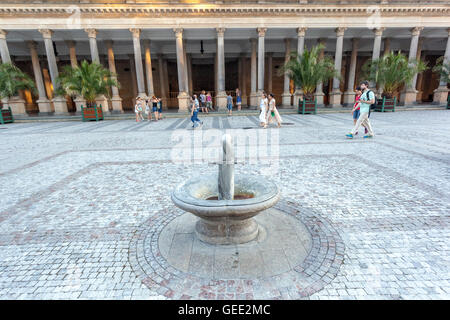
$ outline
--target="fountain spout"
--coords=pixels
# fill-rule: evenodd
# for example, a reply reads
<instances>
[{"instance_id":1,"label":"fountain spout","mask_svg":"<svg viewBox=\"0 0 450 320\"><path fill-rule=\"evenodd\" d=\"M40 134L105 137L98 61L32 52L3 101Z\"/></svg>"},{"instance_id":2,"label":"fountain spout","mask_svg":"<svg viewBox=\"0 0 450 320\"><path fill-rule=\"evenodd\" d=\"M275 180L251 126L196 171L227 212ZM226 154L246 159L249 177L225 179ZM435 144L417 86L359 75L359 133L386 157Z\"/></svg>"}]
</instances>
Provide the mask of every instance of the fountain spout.
<instances>
[{"instance_id":1,"label":"fountain spout","mask_svg":"<svg viewBox=\"0 0 450 320\"><path fill-rule=\"evenodd\" d=\"M234 152L233 147L232 138L229 134L225 134L222 138L223 155L222 159L222 163L219 163L218 184L218 200L233 200L234 196Z\"/></svg>"}]
</instances>

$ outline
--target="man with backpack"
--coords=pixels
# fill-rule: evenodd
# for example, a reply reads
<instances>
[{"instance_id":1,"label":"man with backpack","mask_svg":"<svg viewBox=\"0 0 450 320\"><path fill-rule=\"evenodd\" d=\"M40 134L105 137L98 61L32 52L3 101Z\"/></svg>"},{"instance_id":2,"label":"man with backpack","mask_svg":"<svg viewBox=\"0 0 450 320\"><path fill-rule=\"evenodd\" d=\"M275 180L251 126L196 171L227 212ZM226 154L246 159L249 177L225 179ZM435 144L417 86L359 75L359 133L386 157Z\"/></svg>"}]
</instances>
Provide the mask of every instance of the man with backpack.
<instances>
[{"instance_id":1,"label":"man with backpack","mask_svg":"<svg viewBox=\"0 0 450 320\"><path fill-rule=\"evenodd\" d=\"M363 138L371 138L374 136L371 125L369 119L369 115L370 109L372 104L374 104L376 100L375 95L369 88L369 81L362 81L360 85L362 92L359 102L360 111L360 115L354 127L350 133L346 135L348 138L352 138L356 134L361 124L367 129L367 133Z\"/></svg>"}]
</instances>

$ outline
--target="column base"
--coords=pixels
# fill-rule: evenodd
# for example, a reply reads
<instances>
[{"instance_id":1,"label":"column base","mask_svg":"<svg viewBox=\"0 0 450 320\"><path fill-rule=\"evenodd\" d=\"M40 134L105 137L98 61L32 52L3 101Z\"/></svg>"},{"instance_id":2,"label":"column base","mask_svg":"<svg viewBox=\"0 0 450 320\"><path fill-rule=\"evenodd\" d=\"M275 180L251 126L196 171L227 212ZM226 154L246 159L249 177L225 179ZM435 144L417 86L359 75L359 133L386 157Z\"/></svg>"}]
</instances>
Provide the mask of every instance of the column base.
<instances>
[{"instance_id":1,"label":"column base","mask_svg":"<svg viewBox=\"0 0 450 320\"><path fill-rule=\"evenodd\" d=\"M416 104L417 90L408 90L405 92L401 93L400 100L400 105L406 106Z\"/></svg>"},{"instance_id":2,"label":"column base","mask_svg":"<svg viewBox=\"0 0 450 320\"><path fill-rule=\"evenodd\" d=\"M54 110L55 114L60 115L64 115L68 114L68 111L67 102L65 98L60 96L58 96L54 98L53 97L52 102L54 106Z\"/></svg>"},{"instance_id":3,"label":"column base","mask_svg":"<svg viewBox=\"0 0 450 320\"><path fill-rule=\"evenodd\" d=\"M315 97L317 102L317 106L323 106L324 104L324 98L325 94L323 92L322 92L315 93Z\"/></svg>"},{"instance_id":4,"label":"column base","mask_svg":"<svg viewBox=\"0 0 450 320\"><path fill-rule=\"evenodd\" d=\"M341 97L342 93L339 91L332 91L330 94L330 106L333 107L340 107L342 105L341 102Z\"/></svg>"},{"instance_id":5,"label":"column base","mask_svg":"<svg viewBox=\"0 0 450 320\"><path fill-rule=\"evenodd\" d=\"M107 98L103 95L101 95L97 97L95 101L96 101L97 106L102 106L102 111L105 112L109 112L109 104Z\"/></svg>"},{"instance_id":6,"label":"column base","mask_svg":"<svg viewBox=\"0 0 450 320\"><path fill-rule=\"evenodd\" d=\"M242 101L242 106L247 106L248 104L248 100L246 95L242 95L241 97Z\"/></svg>"},{"instance_id":7,"label":"column base","mask_svg":"<svg viewBox=\"0 0 450 320\"><path fill-rule=\"evenodd\" d=\"M348 106L353 105L355 101L355 97L356 93L353 91L346 91L344 94L343 106Z\"/></svg>"},{"instance_id":8,"label":"column base","mask_svg":"<svg viewBox=\"0 0 450 320\"><path fill-rule=\"evenodd\" d=\"M289 93L283 93L282 96L282 105L285 106L291 106L291 94Z\"/></svg>"},{"instance_id":9,"label":"column base","mask_svg":"<svg viewBox=\"0 0 450 320\"><path fill-rule=\"evenodd\" d=\"M181 113L188 113L189 111L189 104L190 100L189 95L185 92L180 92L177 98L178 98L178 108L179 106L178 112Z\"/></svg>"},{"instance_id":10,"label":"column base","mask_svg":"<svg viewBox=\"0 0 450 320\"><path fill-rule=\"evenodd\" d=\"M218 111L222 111L226 110L227 106L227 96L225 91L221 92L219 92L216 96L216 104L218 108Z\"/></svg>"},{"instance_id":11,"label":"column base","mask_svg":"<svg viewBox=\"0 0 450 320\"><path fill-rule=\"evenodd\" d=\"M38 105L40 115L41 114L48 114L53 112L51 105L51 104L50 100L46 99L39 99L36 101Z\"/></svg>"},{"instance_id":12,"label":"column base","mask_svg":"<svg viewBox=\"0 0 450 320\"><path fill-rule=\"evenodd\" d=\"M77 96L74 100L76 107L76 113L81 113L81 106L87 107L86 106L86 100L79 96Z\"/></svg>"},{"instance_id":13,"label":"column base","mask_svg":"<svg viewBox=\"0 0 450 320\"><path fill-rule=\"evenodd\" d=\"M447 102L449 89L445 86L439 86L438 88L434 90L433 99L433 104L439 105L446 106Z\"/></svg>"},{"instance_id":14,"label":"column base","mask_svg":"<svg viewBox=\"0 0 450 320\"><path fill-rule=\"evenodd\" d=\"M122 100L123 99L118 96L114 96L111 98L112 112L113 113L123 113Z\"/></svg>"},{"instance_id":15,"label":"column base","mask_svg":"<svg viewBox=\"0 0 450 320\"><path fill-rule=\"evenodd\" d=\"M13 115L26 115L25 100L24 100L17 96L18 97L13 97L9 99L8 104L11 108Z\"/></svg>"},{"instance_id":16,"label":"column base","mask_svg":"<svg viewBox=\"0 0 450 320\"><path fill-rule=\"evenodd\" d=\"M250 94L250 109L256 110L258 108L259 102L259 97L258 93L254 92Z\"/></svg>"}]
</instances>

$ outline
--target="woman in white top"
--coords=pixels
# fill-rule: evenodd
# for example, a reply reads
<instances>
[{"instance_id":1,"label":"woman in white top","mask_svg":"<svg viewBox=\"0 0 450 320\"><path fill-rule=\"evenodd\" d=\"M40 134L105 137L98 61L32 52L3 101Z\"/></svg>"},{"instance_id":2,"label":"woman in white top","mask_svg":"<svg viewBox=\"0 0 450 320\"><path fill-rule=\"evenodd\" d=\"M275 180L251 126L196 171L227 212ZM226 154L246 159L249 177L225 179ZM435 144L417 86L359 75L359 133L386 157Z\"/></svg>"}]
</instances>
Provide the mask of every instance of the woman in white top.
<instances>
[{"instance_id":1,"label":"woman in white top","mask_svg":"<svg viewBox=\"0 0 450 320\"><path fill-rule=\"evenodd\" d=\"M268 95L269 100L268 117L269 122L268 120L269 124L274 117L277 122L278 124L278 127L281 127L281 124L282 120L276 107L276 101L273 94L272 93Z\"/></svg>"},{"instance_id":2,"label":"woman in white top","mask_svg":"<svg viewBox=\"0 0 450 320\"><path fill-rule=\"evenodd\" d=\"M260 126L263 126L265 129L267 126L267 117L268 103L267 94L264 92L262 92L262 94L260 102L260 110L261 112L259 118L260 122Z\"/></svg>"},{"instance_id":3,"label":"woman in white top","mask_svg":"<svg viewBox=\"0 0 450 320\"><path fill-rule=\"evenodd\" d=\"M136 122L139 122L140 120L144 120L142 114L143 108L142 103L142 99L143 98L139 97L136 99L135 110L136 118Z\"/></svg>"}]
</instances>

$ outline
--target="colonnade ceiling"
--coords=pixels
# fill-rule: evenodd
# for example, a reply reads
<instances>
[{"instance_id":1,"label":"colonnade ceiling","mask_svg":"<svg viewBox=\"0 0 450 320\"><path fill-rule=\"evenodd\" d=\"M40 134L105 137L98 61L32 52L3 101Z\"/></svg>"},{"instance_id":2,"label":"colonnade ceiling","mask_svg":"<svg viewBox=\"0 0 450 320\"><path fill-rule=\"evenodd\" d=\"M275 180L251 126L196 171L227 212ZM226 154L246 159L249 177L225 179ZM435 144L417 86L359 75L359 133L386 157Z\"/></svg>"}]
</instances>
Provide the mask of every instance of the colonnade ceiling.
<instances>
[{"instance_id":1,"label":"colonnade ceiling","mask_svg":"<svg viewBox=\"0 0 450 320\"><path fill-rule=\"evenodd\" d=\"M216 29L186 29L183 35L186 42L186 51L197 59L214 57L216 50ZM104 40L113 40L114 51L117 59L126 58L133 53L132 37L129 30L106 30L98 29L97 39L100 55L106 55L107 51ZM257 38L256 29L239 29L227 28L225 34L225 52L228 58L237 57L243 54L249 57L251 50L250 38ZM161 53L170 59L176 59L175 35L172 29L144 30L141 34L142 43L144 39L150 39L151 51L154 58ZM83 30L55 30L52 38L55 43L57 52L62 57L69 57L68 45L64 41L71 40L76 41L76 55L90 57L90 51L87 33ZM19 56L29 57L29 50L25 41L35 40L38 45L37 49L39 54L46 55L42 35L36 30L9 30L7 37L10 53L14 56ZM291 38L291 51L296 51L296 42L297 34L295 29L268 29L265 38L265 52L272 52L274 57L284 57L285 49L285 38ZM344 40L344 52L350 52L352 48L352 38L359 38L359 53L370 55L372 51L374 34L371 30L360 28L350 28L345 31ZM423 40L422 50L434 51L439 51L445 48L448 35L446 28L426 28L420 33ZM321 39L325 40L326 52L333 55L336 43L336 34L334 28L323 28L321 29L308 29L305 38L305 43L307 47L313 46ZM410 28L388 28L383 33L383 37L391 38L390 49L408 51L411 35ZM201 54L201 40L203 44L203 54Z\"/></svg>"}]
</instances>

